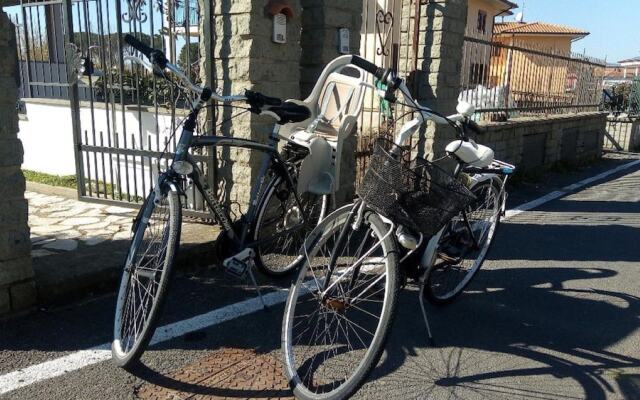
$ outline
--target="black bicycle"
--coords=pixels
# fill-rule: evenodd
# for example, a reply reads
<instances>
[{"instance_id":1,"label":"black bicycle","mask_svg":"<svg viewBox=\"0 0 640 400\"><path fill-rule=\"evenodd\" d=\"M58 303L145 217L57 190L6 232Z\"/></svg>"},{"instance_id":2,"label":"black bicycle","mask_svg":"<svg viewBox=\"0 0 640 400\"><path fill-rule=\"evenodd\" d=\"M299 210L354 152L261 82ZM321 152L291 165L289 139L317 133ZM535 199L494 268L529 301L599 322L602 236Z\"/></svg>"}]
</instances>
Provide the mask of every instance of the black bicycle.
<instances>
[{"instance_id":1,"label":"black bicycle","mask_svg":"<svg viewBox=\"0 0 640 400\"><path fill-rule=\"evenodd\" d=\"M190 112L185 120L170 167L162 173L137 214L132 227L133 235L125 263L117 300L112 348L113 358L117 366L126 367L138 360L153 334L171 275L173 262L178 251L182 215L181 199L187 180L191 180L202 194L215 220L222 228L217 244L224 267L236 276L248 276L255 283L252 269L254 265L267 274L282 275L295 269L302 260L296 257L306 234L322 219L328 204L326 196L307 193L298 194L296 187L297 172L301 162L309 153L308 149L288 141L281 154L278 150L280 125L308 120L312 114L307 107L247 90L242 95L220 96L208 88L195 85L179 68L168 62L163 52L149 47L129 34L124 40L148 59L128 55L123 59L140 64L157 76L169 79L165 72L171 72L177 80L171 80L176 86L195 97ZM266 154L252 190L248 210L235 224L228 211L220 202L190 154L188 149L201 148L207 146L228 146L260 151ZM249 140L218 136L194 136L199 113L212 98L221 103L245 102L251 112L270 116L277 122L266 144Z\"/></svg>"}]
</instances>

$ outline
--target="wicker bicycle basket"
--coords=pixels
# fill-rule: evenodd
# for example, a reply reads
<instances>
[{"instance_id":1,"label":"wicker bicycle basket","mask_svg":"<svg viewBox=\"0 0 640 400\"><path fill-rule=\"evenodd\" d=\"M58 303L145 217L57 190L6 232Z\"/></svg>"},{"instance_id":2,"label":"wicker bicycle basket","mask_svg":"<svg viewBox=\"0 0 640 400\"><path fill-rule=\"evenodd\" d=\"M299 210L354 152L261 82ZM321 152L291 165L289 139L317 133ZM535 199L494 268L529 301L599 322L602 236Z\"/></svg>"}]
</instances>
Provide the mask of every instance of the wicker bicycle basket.
<instances>
[{"instance_id":1,"label":"wicker bicycle basket","mask_svg":"<svg viewBox=\"0 0 640 400\"><path fill-rule=\"evenodd\" d=\"M407 161L408 150L403 150L400 156L391 155L387 149L391 149L393 143L386 139L377 139L370 163L362 183L356 192L370 208L396 223L428 236L434 235L453 217L475 200L475 196L461 183L439 167L420 157Z\"/></svg>"}]
</instances>

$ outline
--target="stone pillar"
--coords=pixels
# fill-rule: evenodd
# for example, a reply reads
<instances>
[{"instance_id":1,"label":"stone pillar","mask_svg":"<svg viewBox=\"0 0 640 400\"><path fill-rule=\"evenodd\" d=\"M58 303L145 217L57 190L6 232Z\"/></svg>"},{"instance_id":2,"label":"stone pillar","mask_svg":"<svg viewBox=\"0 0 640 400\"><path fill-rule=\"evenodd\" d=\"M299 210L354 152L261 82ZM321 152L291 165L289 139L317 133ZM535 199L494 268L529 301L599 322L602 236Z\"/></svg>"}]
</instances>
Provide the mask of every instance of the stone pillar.
<instances>
[{"instance_id":1,"label":"stone pillar","mask_svg":"<svg viewBox=\"0 0 640 400\"><path fill-rule=\"evenodd\" d=\"M241 1L223 0L212 2L212 64L214 80L213 87L219 89L224 95L240 93L245 89L257 91L267 95L286 99L300 97L299 83L300 79L300 51L301 9L298 0L263 0ZM218 165L218 179L220 183L220 192L228 202L238 202L245 211L251 187L256 178L263 155L262 153L234 148L223 148L217 153ZM265 142L273 127L273 119L246 113L217 128L216 134L250 139ZM269 12L283 5L288 6L287 31L286 43L280 44L272 42L273 19ZM216 124L220 123L240 110L225 107L216 117Z\"/></svg>"},{"instance_id":2,"label":"stone pillar","mask_svg":"<svg viewBox=\"0 0 640 400\"><path fill-rule=\"evenodd\" d=\"M417 90L415 94L420 102L441 113L447 115L455 113L460 87L462 56L466 26L468 4L467 0L432 0L421 6L418 54L418 69L415 73L414 77ZM420 150L427 155L438 157L443 154L444 146L454 138L454 130L448 126L437 126L430 122Z\"/></svg>"},{"instance_id":3,"label":"stone pillar","mask_svg":"<svg viewBox=\"0 0 640 400\"><path fill-rule=\"evenodd\" d=\"M339 56L339 29L347 27L350 31L350 50L352 54L358 54L360 46L360 34L362 19L362 0L347 1L341 0L302 0L302 30L301 39L302 55L300 64L301 72L301 93L304 98L311 92L319 75L327 63Z\"/></svg>"},{"instance_id":4,"label":"stone pillar","mask_svg":"<svg viewBox=\"0 0 640 400\"><path fill-rule=\"evenodd\" d=\"M312 90L319 76L326 65L335 58L342 55L339 51L339 29L347 27L350 31L350 53L359 54L362 18L362 8L363 4L361 0L346 1L342 0L302 0L302 26L301 43L302 53L300 65L300 86L302 97L306 97ZM344 141L342 154L340 180L338 191L336 197L337 204L351 201L355 193L354 183L356 179L356 160L355 155L357 143L355 133Z\"/></svg>"},{"instance_id":5,"label":"stone pillar","mask_svg":"<svg viewBox=\"0 0 640 400\"><path fill-rule=\"evenodd\" d=\"M30 254L31 247L28 223L28 206L24 196L25 188L25 181L20 167L23 160L23 150L21 142L17 137L18 127L17 104L18 83L17 54L15 29L5 12L0 11L0 84L0 314L23 310L33 306L37 300Z\"/></svg>"}]
</instances>

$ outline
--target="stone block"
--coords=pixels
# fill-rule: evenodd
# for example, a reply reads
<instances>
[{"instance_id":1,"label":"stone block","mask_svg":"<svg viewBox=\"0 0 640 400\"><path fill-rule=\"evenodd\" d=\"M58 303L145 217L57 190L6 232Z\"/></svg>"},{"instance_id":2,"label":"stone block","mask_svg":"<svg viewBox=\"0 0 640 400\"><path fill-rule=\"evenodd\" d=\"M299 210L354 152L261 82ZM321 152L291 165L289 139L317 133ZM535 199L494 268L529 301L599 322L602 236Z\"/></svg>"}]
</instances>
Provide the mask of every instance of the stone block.
<instances>
[{"instance_id":1,"label":"stone block","mask_svg":"<svg viewBox=\"0 0 640 400\"><path fill-rule=\"evenodd\" d=\"M9 102L2 106L0 106L0 121L3 121L0 125L0 141L3 141L7 139L14 139L17 137L18 127L18 117L15 111L15 106L17 99L13 99L13 101ZM0 95L0 99L4 96ZM13 88L12 90L18 90Z\"/></svg>"},{"instance_id":2,"label":"stone block","mask_svg":"<svg viewBox=\"0 0 640 400\"><path fill-rule=\"evenodd\" d=\"M28 218L28 203L26 199L15 199L17 200L4 201L0 200L0 227L4 227L22 225L26 225Z\"/></svg>"},{"instance_id":3,"label":"stone block","mask_svg":"<svg viewBox=\"0 0 640 400\"><path fill-rule=\"evenodd\" d=\"M4 288L0 287L0 315L5 314L11 311L11 304L9 288Z\"/></svg>"},{"instance_id":4,"label":"stone block","mask_svg":"<svg viewBox=\"0 0 640 400\"><path fill-rule=\"evenodd\" d=\"M12 311L18 311L27 309L35 305L37 301L37 293L35 283L34 281L28 281L11 286L10 291Z\"/></svg>"},{"instance_id":5,"label":"stone block","mask_svg":"<svg viewBox=\"0 0 640 400\"><path fill-rule=\"evenodd\" d=\"M24 199L25 184L25 180L19 165L0 168L0 201L15 200Z\"/></svg>"},{"instance_id":6,"label":"stone block","mask_svg":"<svg viewBox=\"0 0 640 400\"><path fill-rule=\"evenodd\" d=\"M27 280L33 278L33 271L30 257L28 256L6 261L0 261L0 286L6 286L16 282Z\"/></svg>"},{"instance_id":7,"label":"stone block","mask_svg":"<svg viewBox=\"0 0 640 400\"><path fill-rule=\"evenodd\" d=\"M16 138L10 138L6 139L0 139L0 167L8 166L21 165L23 161L23 149L22 144L20 140Z\"/></svg>"},{"instance_id":8,"label":"stone block","mask_svg":"<svg viewBox=\"0 0 640 400\"><path fill-rule=\"evenodd\" d=\"M25 225L20 227L3 227L0 231L0 260L9 260L21 257L28 257L31 250L30 231L28 226Z\"/></svg>"}]
</instances>

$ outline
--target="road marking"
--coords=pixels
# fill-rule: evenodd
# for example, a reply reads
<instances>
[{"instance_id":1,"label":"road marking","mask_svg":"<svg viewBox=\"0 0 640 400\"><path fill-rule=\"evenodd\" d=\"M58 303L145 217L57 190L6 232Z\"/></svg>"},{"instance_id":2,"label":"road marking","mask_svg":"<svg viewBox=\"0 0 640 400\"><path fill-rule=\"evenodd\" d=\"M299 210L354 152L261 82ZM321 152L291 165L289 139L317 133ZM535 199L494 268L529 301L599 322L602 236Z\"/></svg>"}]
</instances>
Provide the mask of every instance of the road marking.
<instances>
[{"instance_id":1,"label":"road marking","mask_svg":"<svg viewBox=\"0 0 640 400\"><path fill-rule=\"evenodd\" d=\"M106 343L87 350L80 351L52 360L38 364L0 376L0 395L45 380L60 376L73 371L111 359L110 343ZM151 345L170 340L191 332L209 327L247 315L262 309L262 304L259 298L252 298L217 309L207 313L160 327L156 331L151 341ZM284 302L289 289L269 293L263 296L266 305L271 306Z\"/></svg>"},{"instance_id":2,"label":"road marking","mask_svg":"<svg viewBox=\"0 0 640 400\"><path fill-rule=\"evenodd\" d=\"M503 219L509 219L523 212L531 210L551 201L566 195L568 193L584 187L592 183L603 179L619 172L640 164L640 160L637 160L621 165L610 170L605 171L599 174L582 180L576 183L566 186L559 190L550 193L537 199L531 201L520 205L510 210L507 210Z\"/></svg>"},{"instance_id":3,"label":"road marking","mask_svg":"<svg viewBox=\"0 0 640 400\"><path fill-rule=\"evenodd\" d=\"M8 373L0 376L0 394L4 394L35 383L60 376L79 369L111 359L110 342L94 347ZM253 298L225 306L207 313L160 327L156 331L151 341L152 345L179 337L187 333L210 327L255 312L263 308L259 298ZM636 160L583 180L516 207L506 212L505 219L509 218L542 205L565 195L570 192L634 166L640 164L640 160ZM263 296L265 302L269 307L285 301L288 293L288 289L273 291Z\"/></svg>"}]
</instances>

